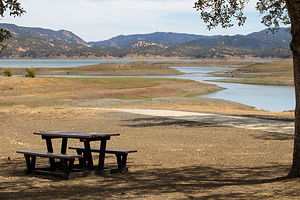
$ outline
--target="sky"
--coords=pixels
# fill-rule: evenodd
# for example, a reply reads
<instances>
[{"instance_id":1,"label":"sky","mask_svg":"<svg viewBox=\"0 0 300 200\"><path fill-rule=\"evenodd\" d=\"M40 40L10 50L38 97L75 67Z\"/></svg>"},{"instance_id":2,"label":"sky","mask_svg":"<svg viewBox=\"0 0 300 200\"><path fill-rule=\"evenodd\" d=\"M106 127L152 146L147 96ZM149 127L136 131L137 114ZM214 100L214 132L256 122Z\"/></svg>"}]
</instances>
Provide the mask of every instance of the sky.
<instances>
[{"instance_id":1,"label":"sky","mask_svg":"<svg viewBox=\"0 0 300 200\"><path fill-rule=\"evenodd\" d=\"M119 35L140 34L156 32L169 32L186 33L202 35L224 35L247 34L265 29L266 27L260 23L261 17L255 9L256 0L250 0L249 5L245 8L245 13L248 18L245 25L241 27L236 26L232 28L226 29L217 28L209 31L201 20L199 13L193 7L196 0L19 0L26 12L23 16L14 18L7 15L4 18L0 19L0 23L12 23L21 26L46 28L56 30L67 30L71 31L86 41L99 41L109 39Z\"/></svg>"}]
</instances>

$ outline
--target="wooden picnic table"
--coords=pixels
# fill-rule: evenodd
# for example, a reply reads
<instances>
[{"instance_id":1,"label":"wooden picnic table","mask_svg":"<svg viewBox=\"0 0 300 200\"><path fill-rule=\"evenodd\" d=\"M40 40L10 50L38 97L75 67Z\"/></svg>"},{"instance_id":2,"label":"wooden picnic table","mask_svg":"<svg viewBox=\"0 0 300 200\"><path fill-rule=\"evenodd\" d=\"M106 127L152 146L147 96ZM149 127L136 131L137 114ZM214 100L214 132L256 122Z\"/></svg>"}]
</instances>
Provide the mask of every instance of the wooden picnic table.
<instances>
[{"instance_id":1,"label":"wooden picnic table","mask_svg":"<svg viewBox=\"0 0 300 200\"><path fill-rule=\"evenodd\" d=\"M68 139L78 139L82 142L84 143L85 151L84 155L83 155L85 160L87 161L88 169L89 171L96 170L98 174L99 172L100 174L104 171L105 152L107 140L110 140L111 135L112 136L118 136L121 134L115 133L96 133L84 132L62 131L42 131L38 132L34 132L34 134L41 135L42 139L46 139L47 150L49 153L53 153L52 139L57 139L61 138L62 139L61 150L61 154L66 154L67 148ZM99 161L97 167L94 166L92 157L92 153L90 143L90 142L94 141L100 141L100 148ZM49 158L50 163L50 167L56 166L55 165L54 158Z\"/></svg>"}]
</instances>

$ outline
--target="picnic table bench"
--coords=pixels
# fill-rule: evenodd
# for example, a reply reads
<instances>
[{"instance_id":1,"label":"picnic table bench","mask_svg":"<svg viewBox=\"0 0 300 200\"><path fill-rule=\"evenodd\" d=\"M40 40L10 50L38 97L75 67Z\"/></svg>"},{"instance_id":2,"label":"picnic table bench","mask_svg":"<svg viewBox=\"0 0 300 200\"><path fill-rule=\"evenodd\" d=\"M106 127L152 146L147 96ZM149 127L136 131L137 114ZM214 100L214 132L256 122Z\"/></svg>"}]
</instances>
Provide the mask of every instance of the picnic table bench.
<instances>
[{"instance_id":1,"label":"picnic table bench","mask_svg":"<svg viewBox=\"0 0 300 200\"><path fill-rule=\"evenodd\" d=\"M71 177L78 177L85 176L91 174L102 174L104 170L105 153L110 152L106 150L106 144L111 136L118 136L121 134L113 133L90 133L84 132L62 131L42 131L40 132L34 132L34 134L41 135L43 140L45 139L47 148L47 152L32 151L28 150L21 150L16 153L23 153L25 158L27 167L26 172L29 173L36 173L47 174L57 176L63 176L63 178L67 179ZM84 144L84 148L83 155L77 155L67 154L67 147L68 139L78 139ZM100 146L97 150L99 156L98 165L94 166L91 152L93 151L89 142L100 141ZM36 157L42 157L49 158L50 167L40 168L35 168ZM52 143L52 139L62 139L61 148L60 153L54 153ZM119 152L118 155L120 162L119 168L123 170L126 165L127 154L123 152ZM84 160L85 165L79 164L79 168L75 168L74 160L78 158L80 160ZM59 159L61 162L55 162L55 159ZM58 174L57 170L61 170L62 172ZM123 164L125 161L125 165Z\"/></svg>"},{"instance_id":2,"label":"picnic table bench","mask_svg":"<svg viewBox=\"0 0 300 200\"><path fill-rule=\"evenodd\" d=\"M30 174L31 173L35 171L38 172L40 170L35 168L36 159L37 155L38 157L42 157L54 159L60 159L60 165L62 166L63 172L61 173L57 173L57 175L61 175L63 178L68 179L71 172L72 172L74 164L75 158L79 158L79 159L83 158L83 155L79 155L63 154L57 153L45 152L26 150L21 150L16 152L19 153L24 154L24 155L26 162L27 170L26 168L26 173Z\"/></svg>"},{"instance_id":3,"label":"picnic table bench","mask_svg":"<svg viewBox=\"0 0 300 200\"><path fill-rule=\"evenodd\" d=\"M113 154L115 155L117 160L118 168L114 169L111 169L111 172L120 172L124 173L128 171L127 164L127 157L129 153L133 153L138 151L136 150L130 150L118 149L114 149L106 148L105 151L105 153L109 154ZM70 146L69 149L73 149L76 150L78 155L84 155L85 151L86 151L85 147L81 146ZM92 147L90 148L91 152L95 152L100 153L100 148ZM85 162L84 158L79 158L80 163L82 166Z\"/></svg>"}]
</instances>

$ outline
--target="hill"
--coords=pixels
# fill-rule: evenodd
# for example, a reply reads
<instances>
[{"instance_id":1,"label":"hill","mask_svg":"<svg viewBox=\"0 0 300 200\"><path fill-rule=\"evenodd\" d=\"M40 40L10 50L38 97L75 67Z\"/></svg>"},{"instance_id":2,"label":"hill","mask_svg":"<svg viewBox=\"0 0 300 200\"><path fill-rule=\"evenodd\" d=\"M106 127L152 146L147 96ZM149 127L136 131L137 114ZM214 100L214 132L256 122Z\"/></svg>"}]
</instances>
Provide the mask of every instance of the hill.
<instances>
[{"instance_id":1,"label":"hill","mask_svg":"<svg viewBox=\"0 0 300 200\"><path fill-rule=\"evenodd\" d=\"M56 31L48 29L41 28L23 27L12 24L2 23L0 23L0 28L2 28L8 30L12 33L15 38L27 36L29 37L33 36L34 37L39 37L52 42L59 42L67 44L79 45L84 46L90 46L89 44L79 37L71 32L66 30L62 30Z\"/></svg>"},{"instance_id":2,"label":"hill","mask_svg":"<svg viewBox=\"0 0 300 200\"><path fill-rule=\"evenodd\" d=\"M254 49L259 50L276 48L289 46L289 45L291 41L291 36L287 28L281 28L277 31L279 32L272 33L266 30L245 35L223 36L216 38L204 38L196 40L191 41L184 44L182 45L193 46L204 46L208 47L217 46L238 47Z\"/></svg>"},{"instance_id":3,"label":"hill","mask_svg":"<svg viewBox=\"0 0 300 200\"><path fill-rule=\"evenodd\" d=\"M126 57L158 57L208 58L224 58L239 57L243 58L247 56L262 57L287 58L291 57L291 52L289 49L289 45L291 38L287 29L283 28L273 35L265 30L245 35L223 36L208 36L178 33L168 33L158 32L147 34L139 34L124 36L118 36L105 41L93 42L88 43L70 31L64 30L55 31L50 29L23 27L10 24L0 23L0 28L8 29L13 35L10 39L5 41L7 48L0 56L3 58L88 58L111 57L123 58Z\"/></svg>"},{"instance_id":4,"label":"hill","mask_svg":"<svg viewBox=\"0 0 300 200\"><path fill-rule=\"evenodd\" d=\"M94 46L118 47L127 47L131 45L140 41L158 43L164 45L175 45L194 40L198 39L207 38L215 38L219 36L208 36L189 34L182 33L162 32L154 32L156 33L145 34L123 35L118 36L104 41L92 42L88 43Z\"/></svg>"}]
</instances>

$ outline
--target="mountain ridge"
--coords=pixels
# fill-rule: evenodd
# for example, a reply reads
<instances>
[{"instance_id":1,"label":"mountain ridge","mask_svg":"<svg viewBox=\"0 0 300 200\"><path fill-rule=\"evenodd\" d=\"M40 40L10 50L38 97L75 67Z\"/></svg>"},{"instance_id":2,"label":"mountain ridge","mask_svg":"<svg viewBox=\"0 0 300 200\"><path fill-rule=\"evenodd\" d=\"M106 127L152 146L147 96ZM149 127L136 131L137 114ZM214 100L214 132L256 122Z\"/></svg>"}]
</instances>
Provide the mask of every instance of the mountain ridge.
<instances>
[{"instance_id":1,"label":"mountain ridge","mask_svg":"<svg viewBox=\"0 0 300 200\"><path fill-rule=\"evenodd\" d=\"M120 35L107 40L94 42L88 42L94 46L118 47L124 47L129 46L132 44L140 41L149 42L159 43L163 45L174 45L190 41L197 39L215 37L219 37L217 36L210 36L191 34L184 33L164 32L156 32L152 33L140 34L124 35Z\"/></svg>"},{"instance_id":2,"label":"mountain ridge","mask_svg":"<svg viewBox=\"0 0 300 200\"><path fill-rule=\"evenodd\" d=\"M0 23L0 28L3 28L9 31L13 34L13 36L17 37L21 35L30 34L37 35L46 39L50 41L58 41L66 43L71 43L86 46L90 46L89 44L78 36L71 32L72 31L62 30L54 31L54 30L36 27L27 27L19 26L12 24L4 23Z\"/></svg>"},{"instance_id":3,"label":"mountain ridge","mask_svg":"<svg viewBox=\"0 0 300 200\"><path fill-rule=\"evenodd\" d=\"M91 57L95 58L102 57L117 57L117 58L141 56L146 57L158 57L215 58L242 57L249 56L286 58L291 57L291 53L289 49L289 45L291 38L287 28L282 28L273 35L268 33L267 29L245 35L238 34L233 36L221 35L208 36L183 33L161 32L157 32L146 34L120 35L107 40L95 42L87 42L68 30L59 30L57 31L35 27L23 27L12 24L0 23L0 28L5 28L12 32L12 37L5 41L7 48L0 56L3 58L86 58Z\"/></svg>"}]
</instances>

